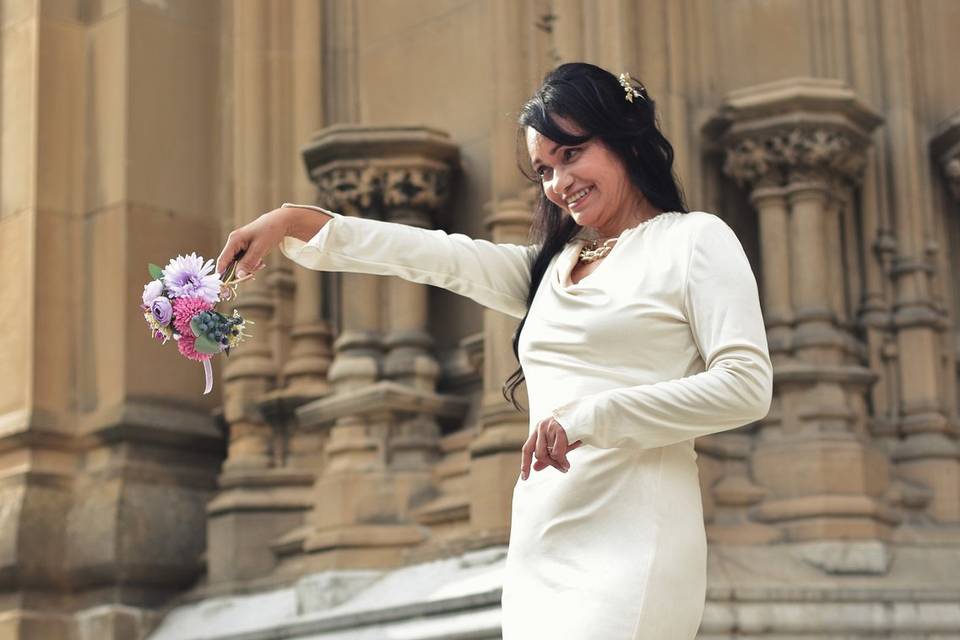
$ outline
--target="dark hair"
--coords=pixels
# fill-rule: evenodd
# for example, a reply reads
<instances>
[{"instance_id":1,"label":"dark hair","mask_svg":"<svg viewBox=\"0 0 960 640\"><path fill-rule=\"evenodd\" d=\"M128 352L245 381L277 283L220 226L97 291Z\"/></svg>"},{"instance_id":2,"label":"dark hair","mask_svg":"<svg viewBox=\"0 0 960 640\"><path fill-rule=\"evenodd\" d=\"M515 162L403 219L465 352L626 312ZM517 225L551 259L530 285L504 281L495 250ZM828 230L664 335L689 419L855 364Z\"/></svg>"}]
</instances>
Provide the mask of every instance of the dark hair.
<instances>
[{"instance_id":1,"label":"dark hair","mask_svg":"<svg viewBox=\"0 0 960 640\"><path fill-rule=\"evenodd\" d=\"M518 149L526 147L519 142L525 138L525 127L531 127L550 140L566 146L578 145L596 137L623 162L630 180L653 206L662 211L687 212L682 191L673 170L674 149L658 128L654 102L642 85L634 88L641 94L631 102L626 99L626 92L618 77L599 67L586 63L566 63L546 75L540 88L522 108L518 120ZM542 246L532 264L530 286L527 298L528 311L550 261L583 228L546 197L540 188L531 229L531 239ZM517 387L525 380L521 366L503 384L503 396L519 410L523 410L516 400ZM574 135L560 127L554 120L556 116L572 120L585 135ZM512 339L513 351L519 362L519 339L526 320L526 314L519 324ZM528 179L539 185L540 176L527 170L521 160L521 170Z\"/></svg>"}]
</instances>

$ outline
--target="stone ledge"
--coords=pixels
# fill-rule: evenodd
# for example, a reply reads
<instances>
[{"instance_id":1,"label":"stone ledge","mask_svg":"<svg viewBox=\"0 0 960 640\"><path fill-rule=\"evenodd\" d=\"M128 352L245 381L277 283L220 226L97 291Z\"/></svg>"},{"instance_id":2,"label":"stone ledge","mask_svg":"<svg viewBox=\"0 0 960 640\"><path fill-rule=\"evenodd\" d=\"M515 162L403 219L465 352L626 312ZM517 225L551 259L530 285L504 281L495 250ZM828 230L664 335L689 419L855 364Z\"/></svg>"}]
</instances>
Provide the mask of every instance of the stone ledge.
<instances>
[{"instance_id":1,"label":"stone ledge","mask_svg":"<svg viewBox=\"0 0 960 640\"><path fill-rule=\"evenodd\" d=\"M375 574L338 571L315 573L282 590L239 598L216 598L174 610L151 640L283 640L310 637L319 640L365 640L383 637L407 637L422 640L473 640L499 638L501 588L506 547L500 546ZM796 556L796 545L784 544L764 548L711 546L708 597L698 640L724 640L746 636L768 640L797 640L818 637L871 640L880 637L903 640L960 638L960 587L954 579L960 569L960 546L930 550L919 546L895 549L906 556L900 568L895 561L886 576L826 576ZM340 581L348 577L346 599L333 606L307 612L310 594L305 591Z\"/></svg>"}]
</instances>

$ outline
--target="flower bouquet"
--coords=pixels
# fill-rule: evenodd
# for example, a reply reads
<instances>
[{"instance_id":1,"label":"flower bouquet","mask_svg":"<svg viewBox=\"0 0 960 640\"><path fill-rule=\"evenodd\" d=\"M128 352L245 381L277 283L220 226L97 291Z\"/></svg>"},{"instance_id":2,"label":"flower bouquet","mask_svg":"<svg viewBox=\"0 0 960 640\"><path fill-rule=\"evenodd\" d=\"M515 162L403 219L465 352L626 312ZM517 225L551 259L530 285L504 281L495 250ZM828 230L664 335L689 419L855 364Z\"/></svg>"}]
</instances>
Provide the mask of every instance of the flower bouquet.
<instances>
[{"instance_id":1,"label":"flower bouquet","mask_svg":"<svg viewBox=\"0 0 960 640\"><path fill-rule=\"evenodd\" d=\"M231 316L227 316L214 309L218 302L236 297L238 284L253 277L253 273L235 279L236 261L228 268L224 279L214 272L214 263L192 253L187 256L176 256L163 268L151 263L148 267L151 280L144 286L141 309L153 337L164 344L172 338L183 356L203 363L205 378L205 395L213 389L211 357L222 352L229 356L230 350L249 336L243 331L252 321L243 320L236 308Z\"/></svg>"}]
</instances>

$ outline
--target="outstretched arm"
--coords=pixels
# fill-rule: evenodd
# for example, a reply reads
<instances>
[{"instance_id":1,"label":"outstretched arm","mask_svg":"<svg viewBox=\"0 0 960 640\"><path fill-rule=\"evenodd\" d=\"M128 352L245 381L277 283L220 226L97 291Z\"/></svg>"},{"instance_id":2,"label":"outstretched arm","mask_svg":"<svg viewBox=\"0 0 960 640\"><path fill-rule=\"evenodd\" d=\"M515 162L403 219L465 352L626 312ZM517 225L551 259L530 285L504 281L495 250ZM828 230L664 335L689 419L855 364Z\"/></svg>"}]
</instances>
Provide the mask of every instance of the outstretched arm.
<instances>
[{"instance_id":1,"label":"outstretched arm","mask_svg":"<svg viewBox=\"0 0 960 640\"><path fill-rule=\"evenodd\" d=\"M569 443L580 439L585 444L601 448L630 447L649 448L660 447L741 426L764 417L768 412L772 396L772 369L756 281L740 242L730 227L718 217L711 215L709 221L696 230L688 266L683 300L691 331L705 364L705 371L683 378L595 393L569 402L555 409L552 415L564 429Z\"/></svg>"},{"instance_id":2,"label":"outstretched arm","mask_svg":"<svg viewBox=\"0 0 960 640\"><path fill-rule=\"evenodd\" d=\"M331 217L309 240L304 233L286 236L280 244L281 252L295 262L309 269L397 276L410 281L441 287L468 297L485 306L519 318L525 314L531 267L539 247L535 245L500 244L459 234L413 227L397 223L347 216L311 205L284 203L283 207L310 209L318 214ZM303 226L310 228L308 219Z\"/></svg>"}]
</instances>

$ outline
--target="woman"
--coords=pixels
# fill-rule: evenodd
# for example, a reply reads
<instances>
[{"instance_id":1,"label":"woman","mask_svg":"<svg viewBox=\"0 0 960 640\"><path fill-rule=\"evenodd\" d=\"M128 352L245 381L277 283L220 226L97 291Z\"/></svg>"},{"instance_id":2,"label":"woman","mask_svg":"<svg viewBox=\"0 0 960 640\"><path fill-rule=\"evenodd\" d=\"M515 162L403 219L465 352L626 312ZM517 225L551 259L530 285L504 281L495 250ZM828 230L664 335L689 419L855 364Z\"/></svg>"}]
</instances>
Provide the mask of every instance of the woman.
<instances>
[{"instance_id":1,"label":"woman","mask_svg":"<svg viewBox=\"0 0 960 640\"><path fill-rule=\"evenodd\" d=\"M217 263L220 271L242 250L241 269L252 271L268 249L280 242L283 253L307 268L392 275L449 289L522 320L513 342L521 367L506 384L510 399L525 375L530 406L530 434L521 452L521 473L513 493L511 534L503 587L503 635L508 640L539 638L579 640L694 639L702 616L706 584L706 543L693 438L743 425L766 416L772 395L772 373L755 278L736 235L719 217L707 212L686 212L672 169L673 149L656 126L655 104L642 86L586 63L558 66L521 111L520 127L535 178L542 186L535 217L533 246L497 244L460 235L344 216L314 207L288 204L233 232Z\"/></svg>"}]
</instances>

